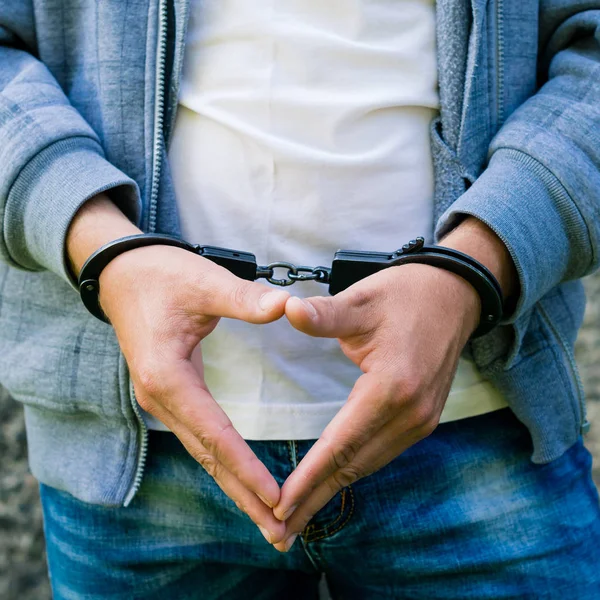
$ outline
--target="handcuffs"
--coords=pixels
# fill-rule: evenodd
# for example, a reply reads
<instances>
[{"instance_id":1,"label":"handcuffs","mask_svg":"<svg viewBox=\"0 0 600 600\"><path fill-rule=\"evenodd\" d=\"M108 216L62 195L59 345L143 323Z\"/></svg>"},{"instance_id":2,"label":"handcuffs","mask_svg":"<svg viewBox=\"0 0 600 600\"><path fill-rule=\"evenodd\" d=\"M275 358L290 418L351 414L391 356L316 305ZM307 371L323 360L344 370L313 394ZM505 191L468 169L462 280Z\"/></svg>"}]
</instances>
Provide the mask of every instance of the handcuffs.
<instances>
[{"instance_id":1,"label":"handcuffs","mask_svg":"<svg viewBox=\"0 0 600 600\"><path fill-rule=\"evenodd\" d=\"M355 283L386 268L414 263L429 265L447 270L463 278L473 286L481 299L481 312L479 324L472 337L479 337L487 333L499 323L503 314L503 300L500 285L491 272L475 259L459 251L441 246L427 246L422 237L412 240L392 253L354 250L337 250L330 267L320 266L315 267L299 266L286 262L275 262L265 266L258 265L254 254L247 252L212 246L193 245L175 237L159 234L139 234L118 239L105 245L92 254L85 263L79 275L78 284L82 301L90 313L104 322L109 322L99 303L100 275L103 269L115 258L126 251L152 245L162 245L175 247L195 253L225 268L238 277L250 281L263 278L275 285L288 286L300 281L315 281L329 286L329 294L334 295L343 291ZM277 269L287 269L285 277L275 277Z\"/></svg>"}]
</instances>

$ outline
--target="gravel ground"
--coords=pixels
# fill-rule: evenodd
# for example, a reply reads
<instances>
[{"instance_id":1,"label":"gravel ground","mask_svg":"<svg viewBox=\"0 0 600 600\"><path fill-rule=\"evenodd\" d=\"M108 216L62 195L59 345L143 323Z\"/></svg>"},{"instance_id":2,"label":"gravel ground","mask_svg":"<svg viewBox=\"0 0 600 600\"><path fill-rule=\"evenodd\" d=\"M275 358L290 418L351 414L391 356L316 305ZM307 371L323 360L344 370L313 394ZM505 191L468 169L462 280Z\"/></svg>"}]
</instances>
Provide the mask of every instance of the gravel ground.
<instances>
[{"instance_id":1,"label":"gravel ground","mask_svg":"<svg viewBox=\"0 0 600 600\"><path fill-rule=\"evenodd\" d=\"M588 302L584 325L579 335L576 350L576 354L587 398L588 419L592 425L589 433L586 437L586 444L594 456L594 477L596 484L600 490L600 272L586 280L586 287Z\"/></svg>"},{"instance_id":2,"label":"gravel ground","mask_svg":"<svg viewBox=\"0 0 600 600\"><path fill-rule=\"evenodd\" d=\"M38 492L37 482L28 471L26 441L21 407L9 398L0 387L0 598L4 600L47 600L50 596L46 572L41 511Z\"/></svg>"},{"instance_id":3,"label":"gravel ground","mask_svg":"<svg viewBox=\"0 0 600 600\"><path fill-rule=\"evenodd\" d=\"M50 596L46 573L41 515L36 480L27 472L26 443L21 408L0 390L0 598L4 600L48 600ZM586 441L595 456L594 476L596 483L600 488L600 274L586 280L589 301L585 324L578 341L577 356L588 400L588 412L592 427Z\"/></svg>"}]
</instances>

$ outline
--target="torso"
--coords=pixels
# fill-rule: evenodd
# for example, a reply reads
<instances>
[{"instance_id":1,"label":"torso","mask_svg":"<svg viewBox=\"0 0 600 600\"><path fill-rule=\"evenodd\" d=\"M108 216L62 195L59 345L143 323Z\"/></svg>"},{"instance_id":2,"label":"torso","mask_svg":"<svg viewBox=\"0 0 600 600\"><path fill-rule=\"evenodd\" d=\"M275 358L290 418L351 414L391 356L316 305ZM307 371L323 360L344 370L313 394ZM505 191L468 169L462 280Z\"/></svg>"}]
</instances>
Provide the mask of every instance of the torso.
<instances>
[{"instance_id":1,"label":"torso","mask_svg":"<svg viewBox=\"0 0 600 600\"><path fill-rule=\"evenodd\" d=\"M264 0L196 0L192 6L178 116L170 154L183 235L188 241L252 251L262 265L276 260L311 265L329 265L336 249L393 250L415 235L432 236L433 175L428 127L438 108L435 49L435 10L431 0L368 1ZM342 353L335 340L309 338L292 329L285 319L262 327L224 319L202 345L205 375L210 390L246 439L300 439L317 437L345 400L360 371ZM452 405L465 412L465 388L480 398L476 407L501 400L470 364L463 363L445 417L452 418ZM295 295L309 296L326 293L326 288L316 283L301 283L292 290Z\"/></svg>"}]
</instances>

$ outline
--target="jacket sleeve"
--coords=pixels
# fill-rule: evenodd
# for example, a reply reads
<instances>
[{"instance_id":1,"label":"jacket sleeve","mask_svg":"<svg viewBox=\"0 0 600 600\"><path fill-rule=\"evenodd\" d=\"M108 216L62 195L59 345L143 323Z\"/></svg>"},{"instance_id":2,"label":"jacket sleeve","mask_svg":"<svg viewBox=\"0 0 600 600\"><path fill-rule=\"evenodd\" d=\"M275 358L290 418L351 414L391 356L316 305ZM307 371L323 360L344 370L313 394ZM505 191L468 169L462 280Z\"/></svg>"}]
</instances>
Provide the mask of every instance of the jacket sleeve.
<instances>
[{"instance_id":1,"label":"jacket sleeve","mask_svg":"<svg viewBox=\"0 0 600 600\"><path fill-rule=\"evenodd\" d=\"M106 190L129 218L136 222L140 209L139 192L136 183L107 161L98 137L83 118L72 106L49 70L36 57L35 29L32 2L28 0L3 0L0 5L0 259L15 267L30 270L51 270L71 283L64 250L66 234L73 217L83 202Z\"/></svg>"},{"instance_id":2,"label":"jacket sleeve","mask_svg":"<svg viewBox=\"0 0 600 600\"><path fill-rule=\"evenodd\" d=\"M600 3L596 0L543 0L540 5L540 77L542 84L538 91L514 112L493 139L489 151L487 168L475 182L441 217L435 229L438 239L458 223L462 215L473 215L489 225L508 246L519 275L521 290L517 308L506 323L516 322L543 296L560 282L582 277L598 267L600 259Z\"/></svg>"}]
</instances>

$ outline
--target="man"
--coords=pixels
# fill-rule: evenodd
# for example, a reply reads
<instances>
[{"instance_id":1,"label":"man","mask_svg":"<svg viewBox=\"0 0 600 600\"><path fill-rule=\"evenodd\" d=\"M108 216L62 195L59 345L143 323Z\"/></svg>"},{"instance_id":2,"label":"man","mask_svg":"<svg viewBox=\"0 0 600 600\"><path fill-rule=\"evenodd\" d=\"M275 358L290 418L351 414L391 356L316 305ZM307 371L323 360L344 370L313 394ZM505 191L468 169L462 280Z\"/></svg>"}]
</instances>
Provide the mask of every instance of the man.
<instances>
[{"instance_id":1,"label":"man","mask_svg":"<svg viewBox=\"0 0 600 600\"><path fill-rule=\"evenodd\" d=\"M35 1L2 3L1 98L2 295L0 380L25 406L31 466L42 487L51 580L56 598L169 597L314 597L320 573L326 573L333 596L342 598L597 597L599 506L581 436L588 424L572 351L584 304L579 278L598 266L600 168L598 11L588 2L515 3L408 0L401 2L112 2ZM192 252L160 244L129 250L107 262L99 277L99 304L111 327L87 313L73 287L88 258L108 243L145 232L168 233L195 242L254 252L260 261L323 265L338 247L389 252L421 233L471 257L495 276L504 295L504 319L485 336L472 337L481 322L482 297L462 276L431 265L410 264L382 270L330 298L319 283L297 283L299 296L242 278Z\"/></svg>"}]
</instances>

